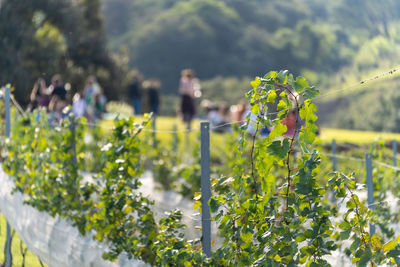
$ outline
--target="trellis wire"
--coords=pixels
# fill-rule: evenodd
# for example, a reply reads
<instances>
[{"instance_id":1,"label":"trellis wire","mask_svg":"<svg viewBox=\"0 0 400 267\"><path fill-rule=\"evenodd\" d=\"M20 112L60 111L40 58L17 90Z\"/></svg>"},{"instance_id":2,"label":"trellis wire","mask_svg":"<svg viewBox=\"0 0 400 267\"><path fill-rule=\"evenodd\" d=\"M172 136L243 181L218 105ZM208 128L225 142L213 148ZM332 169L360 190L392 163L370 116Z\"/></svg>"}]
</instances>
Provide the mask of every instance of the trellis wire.
<instances>
[{"instance_id":1,"label":"trellis wire","mask_svg":"<svg viewBox=\"0 0 400 267\"><path fill-rule=\"evenodd\" d=\"M201 130L202 151L202 228L203 238L202 236L203 250L207 256L211 256L211 245L207 245L210 243L210 234L209 224L211 220L208 208L208 200L210 196L208 191L210 190L209 179L209 161L207 168L207 164L203 162L209 160L209 134L205 133L212 129L216 129L239 123L238 121L226 123L221 125L210 127L208 123L202 123L201 128L199 129L186 129L181 131L175 130L157 130L155 127L155 117L153 120L153 130L145 129L142 130L152 132L154 137L154 145L156 145L155 137L155 133L167 133L192 132ZM372 165L371 155L367 153L366 158L367 177L368 197L368 207L372 209L374 206L373 198ZM341 92L383 77L394 73L399 69L397 68L368 79L363 80L357 83L347 87L329 92L314 99L317 99ZM9 138L9 114L10 110L9 107L10 95L9 88L6 88L6 95L5 99L6 105L6 133ZM359 161L363 159L338 155L336 155L336 148L331 155L334 163L333 166L334 171L336 168L336 158L341 158ZM395 158L393 161L393 166L377 161L375 162L382 166L398 170L400 169L396 167ZM14 97L10 97L13 103L21 114L25 114L23 110ZM7 267L11 267L11 258L12 256L7 253L6 264ZM370 225L370 230L371 236L374 232L374 225ZM10 246L12 241L8 244L8 238L6 246ZM7 224L7 233L9 228ZM208 185L206 184L206 180L208 181ZM394 151L394 157L396 154ZM204 188L207 191L203 191ZM8 102L8 108L7 105L7 100Z\"/></svg>"}]
</instances>

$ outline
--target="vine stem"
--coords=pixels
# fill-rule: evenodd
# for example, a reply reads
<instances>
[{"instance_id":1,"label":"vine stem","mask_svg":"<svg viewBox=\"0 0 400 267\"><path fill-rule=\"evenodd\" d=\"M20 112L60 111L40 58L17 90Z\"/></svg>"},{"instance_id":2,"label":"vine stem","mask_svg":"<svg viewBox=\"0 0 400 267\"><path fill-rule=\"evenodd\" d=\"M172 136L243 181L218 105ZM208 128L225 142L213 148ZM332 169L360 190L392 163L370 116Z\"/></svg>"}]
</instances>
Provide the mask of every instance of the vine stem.
<instances>
[{"instance_id":1,"label":"vine stem","mask_svg":"<svg viewBox=\"0 0 400 267\"><path fill-rule=\"evenodd\" d=\"M348 189L355 204L355 213L357 217L359 229L361 234L361 239L365 249L369 248L368 247L367 243L364 236L365 236L365 232L360 222L360 218L359 209L356 199L354 198L354 194L351 189L347 186L346 186ZM372 260L370 264L372 267L374 267L375 266Z\"/></svg>"},{"instance_id":2,"label":"vine stem","mask_svg":"<svg viewBox=\"0 0 400 267\"><path fill-rule=\"evenodd\" d=\"M254 174L254 156L255 142L259 128L259 121L257 121L256 130L253 136L252 140L251 157L251 174L253 178L254 186L254 190L256 197L257 202L258 200L258 193L257 184L257 180Z\"/></svg>"},{"instance_id":3,"label":"vine stem","mask_svg":"<svg viewBox=\"0 0 400 267\"><path fill-rule=\"evenodd\" d=\"M354 194L350 188L348 187L347 187L355 204L355 213L357 217L359 229L361 234L361 239L365 249L367 249L367 244L364 237L365 233L365 232L361 224L360 223L360 219L359 208L356 199L354 198Z\"/></svg>"},{"instance_id":4,"label":"vine stem","mask_svg":"<svg viewBox=\"0 0 400 267\"><path fill-rule=\"evenodd\" d=\"M286 210L288 210L289 204L289 193L291 185L291 174L290 157L292 152L295 139L298 132L299 112L300 110L297 98L291 90L286 86L277 83L277 87L282 88L289 92L289 93L293 98L295 102L296 108L295 106L296 112L295 130L293 134L293 135L290 139L290 144L287 158L286 163L288 174L287 173L287 178L288 184L286 194Z\"/></svg>"}]
</instances>

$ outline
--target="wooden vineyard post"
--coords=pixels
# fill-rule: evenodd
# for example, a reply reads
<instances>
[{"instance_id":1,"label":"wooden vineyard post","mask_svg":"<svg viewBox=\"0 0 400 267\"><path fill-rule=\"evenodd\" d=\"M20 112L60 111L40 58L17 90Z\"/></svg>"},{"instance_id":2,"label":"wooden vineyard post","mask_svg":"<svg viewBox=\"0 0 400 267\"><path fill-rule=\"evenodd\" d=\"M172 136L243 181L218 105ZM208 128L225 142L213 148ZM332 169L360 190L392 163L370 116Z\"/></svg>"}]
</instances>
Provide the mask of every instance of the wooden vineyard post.
<instances>
[{"instance_id":1,"label":"wooden vineyard post","mask_svg":"<svg viewBox=\"0 0 400 267\"><path fill-rule=\"evenodd\" d=\"M208 256L206 257L211 257L211 230L210 209L208 203L211 196L210 181L210 134L209 130L210 126L209 122L202 122L201 125L201 195L202 225L202 244L203 252Z\"/></svg>"},{"instance_id":2,"label":"wooden vineyard post","mask_svg":"<svg viewBox=\"0 0 400 267\"><path fill-rule=\"evenodd\" d=\"M373 194L374 190L373 185L372 166L372 161L371 154L367 153L365 157L366 157L366 179L367 183L368 199L368 205L369 209L374 209L374 196ZM374 224L370 224L370 236L372 236L375 232L375 226Z\"/></svg>"}]
</instances>

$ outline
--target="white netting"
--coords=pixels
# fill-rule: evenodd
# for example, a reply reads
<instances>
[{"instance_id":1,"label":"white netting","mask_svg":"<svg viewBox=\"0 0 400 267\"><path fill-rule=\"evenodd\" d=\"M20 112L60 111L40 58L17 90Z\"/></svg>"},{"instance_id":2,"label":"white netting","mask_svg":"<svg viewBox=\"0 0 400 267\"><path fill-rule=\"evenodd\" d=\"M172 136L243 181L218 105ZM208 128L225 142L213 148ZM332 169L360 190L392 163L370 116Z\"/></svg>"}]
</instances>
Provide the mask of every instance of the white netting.
<instances>
[{"instance_id":1,"label":"white netting","mask_svg":"<svg viewBox=\"0 0 400 267\"><path fill-rule=\"evenodd\" d=\"M121 266L125 267L136 266L148 266L144 263L137 260L129 260L126 255L122 255L114 262L107 261L103 260L101 256L103 252L107 250L107 246L94 241L90 235L83 236L66 220L52 217L45 212L41 212L30 206L23 204L24 196L18 192L11 194L13 186L13 182L0 166L0 210L12 227L18 234L29 249L48 265L56 267L66 267L71 266L75 267L96 266Z\"/></svg>"}]
</instances>

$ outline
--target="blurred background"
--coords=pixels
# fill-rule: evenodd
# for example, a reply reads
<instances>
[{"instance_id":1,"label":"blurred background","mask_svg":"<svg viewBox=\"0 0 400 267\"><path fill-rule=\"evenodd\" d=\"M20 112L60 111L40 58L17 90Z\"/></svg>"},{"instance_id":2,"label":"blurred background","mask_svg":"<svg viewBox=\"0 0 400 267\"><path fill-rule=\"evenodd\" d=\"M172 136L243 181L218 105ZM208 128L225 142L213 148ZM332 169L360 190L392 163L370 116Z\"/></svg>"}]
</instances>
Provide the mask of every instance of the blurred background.
<instances>
[{"instance_id":1,"label":"blurred background","mask_svg":"<svg viewBox=\"0 0 400 267\"><path fill-rule=\"evenodd\" d=\"M179 108L179 81L182 69L192 68L201 82L202 98L231 105L237 103L250 88L249 83L256 76L262 75L271 70L287 69L296 75L303 75L323 93L342 88L397 67L400 57L400 1L344 0L329 1L323 0L93 0L0 0L0 85L11 83L15 88L16 99L26 107L29 103L33 84L40 77L49 82L55 73L60 73L73 93L82 91L89 75L95 75L107 99L130 104L129 86L133 78L139 74L145 77L155 79L161 84L161 115L175 116ZM319 100L319 123L323 126L353 129L396 132L400 131L400 113L396 107L400 105L399 78L395 73L382 79Z\"/></svg>"}]
</instances>

